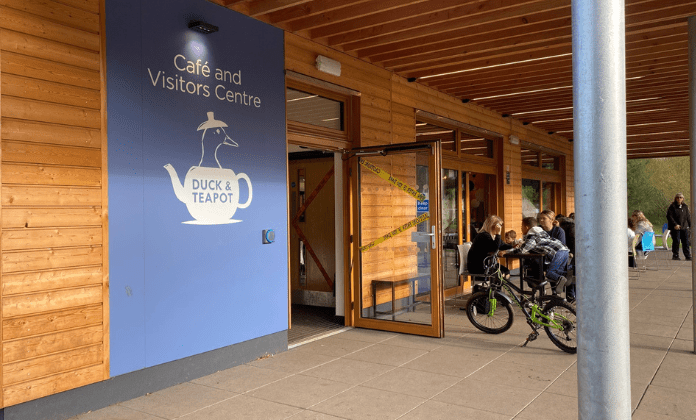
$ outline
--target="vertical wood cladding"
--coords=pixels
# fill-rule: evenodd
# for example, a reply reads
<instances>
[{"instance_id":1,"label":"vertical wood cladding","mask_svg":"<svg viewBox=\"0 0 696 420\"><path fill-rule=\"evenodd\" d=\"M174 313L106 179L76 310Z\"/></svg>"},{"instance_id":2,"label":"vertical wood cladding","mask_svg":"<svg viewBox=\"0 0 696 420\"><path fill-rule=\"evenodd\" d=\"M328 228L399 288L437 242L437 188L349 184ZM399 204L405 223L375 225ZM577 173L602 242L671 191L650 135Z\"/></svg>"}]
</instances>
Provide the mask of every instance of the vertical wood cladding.
<instances>
[{"instance_id":1,"label":"vertical wood cladding","mask_svg":"<svg viewBox=\"0 0 696 420\"><path fill-rule=\"evenodd\" d=\"M0 134L2 151L1 196L2 224L0 238L2 261L2 316L0 334L2 338L2 406L9 406L106 379L108 375L108 304L105 300L109 280L104 269L106 232L105 201L105 150L102 146L105 129L100 0L0 0L0 108L2 127Z\"/></svg>"}]
</instances>

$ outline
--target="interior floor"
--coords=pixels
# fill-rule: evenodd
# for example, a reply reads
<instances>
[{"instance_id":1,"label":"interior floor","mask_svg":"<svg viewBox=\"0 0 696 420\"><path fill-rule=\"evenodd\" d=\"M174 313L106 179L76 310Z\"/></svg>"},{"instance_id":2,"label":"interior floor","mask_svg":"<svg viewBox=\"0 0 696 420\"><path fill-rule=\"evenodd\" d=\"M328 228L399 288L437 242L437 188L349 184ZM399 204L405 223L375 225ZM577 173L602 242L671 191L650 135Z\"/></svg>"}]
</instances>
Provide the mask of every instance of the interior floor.
<instances>
[{"instance_id":1,"label":"interior floor","mask_svg":"<svg viewBox=\"0 0 696 420\"><path fill-rule=\"evenodd\" d=\"M307 340L316 337L321 336L332 331L340 329L344 327L342 321L335 316L335 308L331 307L322 307L297 304L292 304L291 309L291 328L288 332L288 345L290 346Z\"/></svg>"}]
</instances>

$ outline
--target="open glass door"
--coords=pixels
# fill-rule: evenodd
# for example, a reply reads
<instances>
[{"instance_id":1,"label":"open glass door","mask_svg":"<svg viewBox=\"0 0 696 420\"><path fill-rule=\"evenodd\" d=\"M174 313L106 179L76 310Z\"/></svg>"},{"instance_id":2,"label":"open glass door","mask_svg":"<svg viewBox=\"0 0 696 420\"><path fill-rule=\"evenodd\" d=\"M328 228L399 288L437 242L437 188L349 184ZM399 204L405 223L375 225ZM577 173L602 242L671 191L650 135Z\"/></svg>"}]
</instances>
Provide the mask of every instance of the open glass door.
<instances>
[{"instance_id":1,"label":"open glass door","mask_svg":"<svg viewBox=\"0 0 696 420\"><path fill-rule=\"evenodd\" d=\"M425 142L356 149L352 151L352 173L351 178L354 207L353 270L354 326L437 337L443 336L444 320L441 266L442 245L441 224L441 155L439 142Z\"/></svg>"}]
</instances>

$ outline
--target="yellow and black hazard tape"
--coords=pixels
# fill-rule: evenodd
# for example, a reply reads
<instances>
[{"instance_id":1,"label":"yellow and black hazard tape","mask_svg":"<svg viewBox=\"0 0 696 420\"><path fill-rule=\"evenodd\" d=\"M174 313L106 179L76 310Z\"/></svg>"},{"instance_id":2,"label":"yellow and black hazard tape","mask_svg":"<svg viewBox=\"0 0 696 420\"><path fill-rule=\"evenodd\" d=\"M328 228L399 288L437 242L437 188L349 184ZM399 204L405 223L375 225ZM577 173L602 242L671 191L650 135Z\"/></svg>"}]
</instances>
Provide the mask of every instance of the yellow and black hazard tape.
<instances>
[{"instance_id":1,"label":"yellow and black hazard tape","mask_svg":"<svg viewBox=\"0 0 696 420\"><path fill-rule=\"evenodd\" d=\"M418 191L394 177L389 174L373 164L363 159L359 159L359 163L366 168L381 178L385 180L393 185L397 188L405 192L415 198L419 201L424 201L426 197L424 193L419 193Z\"/></svg>"},{"instance_id":2,"label":"yellow and black hazard tape","mask_svg":"<svg viewBox=\"0 0 696 420\"><path fill-rule=\"evenodd\" d=\"M414 219L392 231L375 240L371 242L366 245L359 248L361 252L368 250L385 241L403 232L412 227L416 226L421 223L429 219L429 212L423 214L415 219Z\"/></svg>"}]
</instances>

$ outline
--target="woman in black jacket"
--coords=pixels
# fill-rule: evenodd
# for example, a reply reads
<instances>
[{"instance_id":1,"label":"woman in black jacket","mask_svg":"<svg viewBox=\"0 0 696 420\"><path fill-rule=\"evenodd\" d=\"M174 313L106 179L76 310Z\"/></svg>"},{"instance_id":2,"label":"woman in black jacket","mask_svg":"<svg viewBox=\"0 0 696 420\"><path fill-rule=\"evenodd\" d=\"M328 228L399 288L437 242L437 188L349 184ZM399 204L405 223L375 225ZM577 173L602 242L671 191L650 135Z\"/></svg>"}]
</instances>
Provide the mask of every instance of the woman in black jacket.
<instances>
[{"instance_id":1,"label":"woman in black jacket","mask_svg":"<svg viewBox=\"0 0 696 420\"><path fill-rule=\"evenodd\" d=\"M691 224L690 212L687 205L683 203L684 197L682 193L677 193L673 202L669 207L667 213L668 226L673 243L672 244L673 260L679 260L679 243L682 242L682 250L686 260L691 260L691 256L689 244L689 231Z\"/></svg>"},{"instance_id":2,"label":"woman in black jacket","mask_svg":"<svg viewBox=\"0 0 696 420\"><path fill-rule=\"evenodd\" d=\"M486 220L473 241L467 256L467 269L470 273L479 274L484 274L484 268L483 263L485 258L492 254L501 250L507 250L512 248L512 246L504 243L501 238L502 227L503 223L502 219L494 215L490 215ZM509 270L505 267L501 265L501 270L504 274L508 274Z\"/></svg>"}]
</instances>

